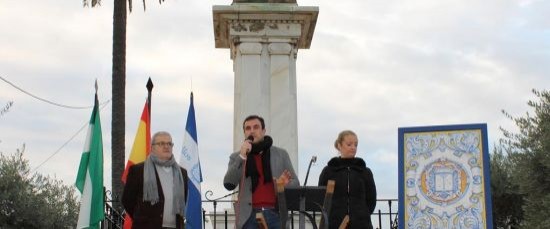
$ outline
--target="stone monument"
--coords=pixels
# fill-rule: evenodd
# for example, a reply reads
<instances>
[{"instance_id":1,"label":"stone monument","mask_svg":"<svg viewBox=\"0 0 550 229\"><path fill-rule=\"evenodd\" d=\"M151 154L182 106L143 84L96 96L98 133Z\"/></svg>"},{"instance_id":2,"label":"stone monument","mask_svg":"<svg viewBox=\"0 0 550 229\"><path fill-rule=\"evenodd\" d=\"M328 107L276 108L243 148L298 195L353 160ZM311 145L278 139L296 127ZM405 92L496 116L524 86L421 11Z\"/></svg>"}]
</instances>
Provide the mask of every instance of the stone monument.
<instances>
[{"instance_id":1,"label":"stone monument","mask_svg":"<svg viewBox=\"0 0 550 229\"><path fill-rule=\"evenodd\" d=\"M213 5L213 17L215 40L215 48L230 48L230 57L233 61L234 80L234 109L233 146L236 151L244 139L242 127L242 122L247 115L257 114L265 118L267 129L267 134L273 137L275 145L283 147L288 151L295 170L299 173L298 156L297 111L296 65L298 49L306 49L310 47L319 11L318 7L310 6L298 6L295 0L233 0L232 5Z\"/></svg>"}]
</instances>

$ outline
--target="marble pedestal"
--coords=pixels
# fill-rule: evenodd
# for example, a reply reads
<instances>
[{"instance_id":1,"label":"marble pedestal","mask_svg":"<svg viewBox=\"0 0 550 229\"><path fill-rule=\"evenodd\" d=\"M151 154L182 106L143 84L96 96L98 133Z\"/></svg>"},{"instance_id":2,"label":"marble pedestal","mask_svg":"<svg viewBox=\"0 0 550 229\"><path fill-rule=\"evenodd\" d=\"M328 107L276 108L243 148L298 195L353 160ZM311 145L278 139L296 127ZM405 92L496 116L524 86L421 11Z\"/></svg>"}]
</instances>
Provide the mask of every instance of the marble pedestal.
<instances>
[{"instance_id":1,"label":"marble pedestal","mask_svg":"<svg viewBox=\"0 0 550 229\"><path fill-rule=\"evenodd\" d=\"M267 134L273 137L275 145L287 149L297 174L299 172L298 155L297 114L296 61L298 49L306 49L310 47L318 14L318 7L299 6L291 3L234 3L230 5L219 5L213 6L213 13L215 40L215 48L229 48L235 77L234 86L234 118L233 145L236 152L240 147L241 143L244 139L242 125L243 120L249 115L256 114L265 118Z\"/></svg>"}]
</instances>

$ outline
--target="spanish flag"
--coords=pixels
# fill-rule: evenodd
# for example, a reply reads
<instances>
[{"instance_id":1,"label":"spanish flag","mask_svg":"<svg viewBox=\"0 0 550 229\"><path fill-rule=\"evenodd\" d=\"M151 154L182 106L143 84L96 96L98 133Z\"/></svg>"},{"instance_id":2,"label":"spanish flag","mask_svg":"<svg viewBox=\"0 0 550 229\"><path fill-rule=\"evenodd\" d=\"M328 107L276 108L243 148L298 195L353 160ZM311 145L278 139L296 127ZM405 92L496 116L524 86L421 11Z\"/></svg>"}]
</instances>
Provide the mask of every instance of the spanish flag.
<instances>
[{"instance_id":1,"label":"spanish flag","mask_svg":"<svg viewBox=\"0 0 550 229\"><path fill-rule=\"evenodd\" d=\"M150 127L150 115L148 107L148 102L146 101L141 117L135 137L131 152L124 171L122 177L122 182L125 183L129 169L132 165L145 161L150 152L150 144L151 140ZM130 229L132 226L132 221L128 214L125 216L124 227L126 229Z\"/></svg>"}]
</instances>

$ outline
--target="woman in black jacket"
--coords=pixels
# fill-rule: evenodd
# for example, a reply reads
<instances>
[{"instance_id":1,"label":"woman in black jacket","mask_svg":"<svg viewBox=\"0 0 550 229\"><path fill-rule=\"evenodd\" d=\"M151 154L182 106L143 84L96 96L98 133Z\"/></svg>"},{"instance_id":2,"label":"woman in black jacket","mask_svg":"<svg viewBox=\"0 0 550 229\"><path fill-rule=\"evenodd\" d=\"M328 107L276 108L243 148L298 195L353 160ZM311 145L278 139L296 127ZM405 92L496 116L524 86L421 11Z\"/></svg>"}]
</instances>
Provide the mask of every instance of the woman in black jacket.
<instances>
[{"instance_id":1,"label":"woman in black jacket","mask_svg":"<svg viewBox=\"0 0 550 229\"><path fill-rule=\"evenodd\" d=\"M350 130L341 131L335 142L335 147L339 152L341 156L332 158L324 168L321 173L319 179L319 186L326 186L329 179L335 181L335 188L333 196L329 219L329 229L337 229L342 223L346 215L350 217L346 228L352 229L359 228L372 229L371 217L376 205L376 189L372 172L366 165L363 159L356 157L358 141L356 134Z\"/></svg>"}]
</instances>

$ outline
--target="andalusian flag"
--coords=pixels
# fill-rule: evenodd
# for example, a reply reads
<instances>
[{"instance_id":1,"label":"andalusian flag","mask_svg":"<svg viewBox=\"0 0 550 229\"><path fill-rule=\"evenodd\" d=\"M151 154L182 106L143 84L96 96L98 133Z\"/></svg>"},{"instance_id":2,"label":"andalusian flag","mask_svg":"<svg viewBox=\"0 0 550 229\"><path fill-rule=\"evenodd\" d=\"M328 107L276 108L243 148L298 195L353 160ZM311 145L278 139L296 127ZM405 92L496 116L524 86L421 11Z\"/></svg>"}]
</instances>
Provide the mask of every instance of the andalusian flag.
<instances>
[{"instance_id":1,"label":"andalusian flag","mask_svg":"<svg viewBox=\"0 0 550 229\"><path fill-rule=\"evenodd\" d=\"M86 141L82 155L75 185L82 195L78 220L77 228L100 228L100 223L104 218L103 173L103 151L101 127L97 91L95 97L95 102L89 125ZM97 90L97 83L96 85L96 92Z\"/></svg>"},{"instance_id":2,"label":"andalusian flag","mask_svg":"<svg viewBox=\"0 0 550 229\"><path fill-rule=\"evenodd\" d=\"M148 102L146 101L141 117L135 137L131 152L128 160L126 166L125 170L122 177L122 182L126 184L126 180L129 169L132 165L140 163L145 161L150 152L150 144L151 140L150 127L150 120L149 116ZM124 223L124 228L127 229L131 228L132 224L132 221L128 214L126 215Z\"/></svg>"},{"instance_id":3,"label":"andalusian flag","mask_svg":"<svg viewBox=\"0 0 550 229\"><path fill-rule=\"evenodd\" d=\"M189 181L187 185L188 189L188 197L186 211L186 227L192 229L198 229L202 228L202 214L201 189L200 184L202 181L202 177L199 158L195 114L193 102L193 93L191 93L191 97L186 126L186 129L183 140L183 146L180 158L180 165L188 171Z\"/></svg>"}]
</instances>

